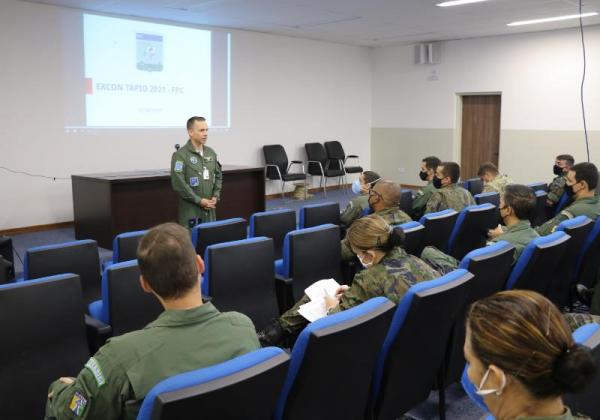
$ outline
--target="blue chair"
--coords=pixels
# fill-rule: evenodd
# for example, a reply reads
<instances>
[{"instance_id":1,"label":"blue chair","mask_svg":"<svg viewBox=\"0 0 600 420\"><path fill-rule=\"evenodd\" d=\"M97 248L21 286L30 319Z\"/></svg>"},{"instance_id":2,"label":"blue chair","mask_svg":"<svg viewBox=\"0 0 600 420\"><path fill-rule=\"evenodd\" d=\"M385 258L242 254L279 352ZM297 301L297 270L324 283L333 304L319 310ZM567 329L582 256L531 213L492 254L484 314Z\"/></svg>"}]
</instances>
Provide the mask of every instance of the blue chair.
<instances>
[{"instance_id":1,"label":"blue chair","mask_svg":"<svg viewBox=\"0 0 600 420\"><path fill-rule=\"evenodd\" d=\"M437 212L427 213L418 221L425 226L425 236L423 240L423 247L430 246L434 246L440 250L445 252L447 251L448 239L451 234L459 213L452 209L448 209Z\"/></svg>"},{"instance_id":2,"label":"blue chair","mask_svg":"<svg viewBox=\"0 0 600 420\"><path fill-rule=\"evenodd\" d=\"M474 196L482 193L483 189L483 181L479 178L472 178L465 181L465 185L467 186L463 187L466 189Z\"/></svg>"},{"instance_id":3,"label":"blue chair","mask_svg":"<svg viewBox=\"0 0 600 420\"><path fill-rule=\"evenodd\" d=\"M70 242L30 248L26 252L24 262L24 280L49 276L65 273L74 273L80 276L83 300L88 303L100 297L100 266L97 242L93 240L79 240Z\"/></svg>"},{"instance_id":4,"label":"blue chair","mask_svg":"<svg viewBox=\"0 0 600 420\"><path fill-rule=\"evenodd\" d=\"M44 417L44 413L49 384L62 376L76 376L90 355L86 335L86 327L84 321L84 306L81 300L81 287L79 275L74 274L62 274L0 286L0 331L2 331L2 342L0 349L1 370L3 379L0 383L1 400L0 407L0 419L39 419Z\"/></svg>"},{"instance_id":5,"label":"blue chair","mask_svg":"<svg viewBox=\"0 0 600 420\"><path fill-rule=\"evenodd\" d=\"M149 230L141 230L139 231L126 232L117 235L113 240L113 254L112 263L117 263L137 259L137 248L140 240Z\"/></svg>"},{"instance_id":6,"label":"blue chair","mask_svg":"<svg viewBox=\"0 0 600 420\"><path fill-rule=\"evenodd\" d=\"M485 246L487 240L488 230L497 226L498 222L497 215L497 207L491 204L487 203L485 204L468 206L461 211L457 219L449 238L447 248L450 255L459 260L461 259L471 250Z\"/></svg>"},{"instance_id":7,"label":"blue chair","mask_svg":"<svg viewBox=\"0 0 600 420\"><path fill-rule=\"evenodd\" d=\"M233 218L212 222L202 223L195 226L192 230L192 241L198 255L204 256L205 251L207 246L214 244L231 241L241 240L247 238L247 224L245 219L239 218Z\"/></svg>"},{"instance_id":8,"label":"blue chair","mask_svg":"<svg viewBox=\"0 0 600 420\"><path fill-rule=\"evenodd\" d=\"M110 325L112 335L117 336L132 331L141 329L154 320L164 311L163 307L155 296L146 292L141 288L139 280L140 272L137 260L131 260L110 265L104 270L102 278L102 299L90 303L88 310L91 317L105 324Z\"/></svg>"},{"instance_id":9,"label":"blue chair","mask_svg":"<svg viewBox=\"0 0 600 420\"><path fill-rule=\"evenodd\" d=\"M299 218L299 224L298 228L301 229L319 226L325 224L329 224L340 225L340 211L339 202L328 202L319 204L305 205L300 209Z\"/></svg>"},{"instance_id":10,"label":"blue chair","mask_svg":"<svg viewBox=\"0 0 600 420\"><path fill-rule=\"evenodd\" d=\"M582 284L589 288L594 286L597 280L598 268L598 261L600 261L600 217L595 222L591 231L584 243L576 265L574 276L575 276L574 283L577 284Z\"/></svg>"},{"instance_id":11,"label":"blue chair","mask_svg":"<svg viewBox=\"0 0 600 420\"><path fill-rule=\"evenodd\" d=\"M403 211L408 215L412 217L413 209L412 210L413 196L413 190L409 189L402 189L401 192L399 204L399 208Z\"/></svg>"},{"instance_id":12,"label":"blue chair","mask_svg":"<svg viewBox=\"0 0 600 420\"><path fill-rule=\"evenodd\" d=\"M532 215L531 214L530 221L532 226L535 227L543 225L548 219L547 214L547 207L546 203L547 199L547 192L542 190L535 190L536 200L536 205Z\"/></svg>"},{"instance_id":13,"label":"blue chair","mask_svg":"<svg viewBox=\"0 0 600 420\"><path fill-rule=\"evenodd\" d=\"M179 374L159 382L148 392L141 406L137 420L148 420L187 419L195 413L203 419L211 420L257 419L269 419L273 413L279 391L283 383L289 363L289 357L283 350L273 347L267 347L243 355L219 364Z\"/></svg>"},{"instance_id":14,"label":"blue chair","mask_svg":"<svg viewBox=\"0 0 600 420\"><path fill-rule=\"evenodd\" d=\"M463 269L458 269L437 279L419 283L411 287L398 304L389 330L378 358L372 383L371 394L368 414L372 419L395 419L428 398L430 392L436 385L444 359L448 339L455 320L466 300L473 275ZM440 416L444 411L443 387L440 391Z\"/></svg>"},{"instance_id":15,"label":"blue chair","mask_svg":"<svg viewBox=\"0 0 600 420\"><path fill-rule=\"evenodd\" d=\"M526 185L531 188L535 191L542 191L547 192L548 187L547 183L543 182L536 182L527 184Z\"/></svg>"},{"instance_id":16,"label":"blue chair","mask_svg":"<svg viewBox=\"0 0 600 420\"><path fill-rule=\"evenodd\" d=\"M387 332L396 306L385 297L376 297L355 307L320 319L308 325L300 334L292 350L290 367L279 398L274 416L274 420L352 418L363 418L367 405L370 382L377 357ZM331 384L331 369L335 366L352 366L348 369L336 369L335 378L336 387ZM344 403L324 403L324 395L329 402L339 401Z\"/></svg>"},{"instance_id":17,"label":"blue chair","mask_svg":"<svg viewBox=\"0 0 600 420\"><path fill-rule=\"evenodd\" d=\"M408 253L419 257L423 249L423 242L425 235L425 226L418 222L412 221L401 224L391 226L395 229L401 230L404 236L404 241L402 246L405 250Z\"/></svg>"},{"instance_id":18,"label":"blue chair","mask_svg":"<svg viewBox=\"0 0 600 420\"><path fill-rule=\"evenodd\" d=\"M495 192L484 192L486 193L482 193L474 195L474 198L477 205L483 204L487 203L495 205L497 207L499 207L500 197L499 193Z\"/></svg>"},{"instance_id":19,"label":"blue chair","mask_svg":"<svg viewBox=\"0 0 600 420\"><path fill-rule=\"evenodd\" d=\"M506 289L526 289L535 291L545 296L547 295L549 286L557 282L556 277L559 272L558 267L566 251L570 236L561 231L557 231L552 234L534 239L526 246L514 267L506 285Z\"/></svg>"},{"instance_id":20,"label":"blue chair","mask_svg":"<svg viewBox=\"0 0 600 420\"><path fill-rule=\"evenodd\" d=\"M554 217L558 214L566 207L571 203L571 197L565 192L564 191L558 202L554 208Z\"/></svg>"},{"instance_id":21,"label":"blue chair","mask_svg":"<svg viewBox=\"0 0 600 420\"><path fill-rule=\"evenodd\" d=\"M251 215L250 219L248 238L263 236L273 239L274 247L274 258L278 259L282 258L282 251L284 238L287 233L296 229L296 214L295 210L289 209L281 209L262 212L258 212Z\"/></svg>"},{"instance_id":22,"label":"blue chair","mask_svg":"<svg viewBox=\"0 0 600 420\"><path fill-rule=\"evenodd\" d=\"M278 317L278 304L275 291L275 278L273 258L273 239L264 237L257 237L237 241L227 242L208 246L205 253L205 271L202 286L202 296L210 296L213 303L222 311L237 311L245 314L251 319L258 330L262 329L274 318Z\"/></svg>"}]
</instances>

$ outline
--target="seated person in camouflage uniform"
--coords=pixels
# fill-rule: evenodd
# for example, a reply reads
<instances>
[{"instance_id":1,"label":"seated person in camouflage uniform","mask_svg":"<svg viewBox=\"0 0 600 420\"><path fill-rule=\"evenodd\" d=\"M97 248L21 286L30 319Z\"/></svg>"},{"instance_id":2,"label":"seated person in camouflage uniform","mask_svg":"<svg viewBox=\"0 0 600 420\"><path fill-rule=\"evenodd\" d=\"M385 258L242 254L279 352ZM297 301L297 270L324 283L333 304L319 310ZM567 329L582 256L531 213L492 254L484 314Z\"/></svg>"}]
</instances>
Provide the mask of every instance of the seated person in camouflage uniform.
<instances>
[{"instance_id":1,"label":"seated person in camouflage uniform","mask_svg":"<svg viewBox=\"0 0 600 420\"><path fill-rule=\"evenodd\" d=\"M417 192L412 204L413 216L415 220L419 220L424 213L426 205L431 196L436 190L433 184L433 180L437 167L441 164L441 160L433 155L422 159L419 176L422 181L427 181L428 183L424 188Z\"/></svg>"},{"instance_id":2,"label":"seated person in camouflage uniform","mask_svg":"<svg viewBox=\"0 0 600 420\"><path fill-rule=\"evenodd\" d=\"M506 185L513 183L512 179L505 175L500 174L497 168L494 164L490 162L486 162L480 166L478 171L477 176L481 178L484 184L482 192L498 192L501 196Z\"/></svg>"},{"instance_id":3,"label":"seated person in camouflage uniform","mask_svg":"<svg viewBox=\"0 0 600 420\"><path fill-rule=\"evenodd\" d=\"M523 250L531 240L539 237L538 233L532 228L529 219L536 206L536 198L534 192L531 188L524 185L514 184L509 184L505 189L500 198L500 205L499 209L501 218L505 227L500 226L488 232L490 242L495 242L503 240L512 244L515 248L513 256L513 264L517 261ZM459 261L434 247L428 246L422 251L421 258L437 270L443 273L447 273L457 268L459 264Z\"/></svg>"},{"instance_id":4,"label":"seated person in camouflage uniform","mask_svg":"<svg viewBox=\"0 0 600 420\"><path fill-rule=\"evenodd\" d=\"M467 363L467 375L476 392L496 419L543 420L581 420L590 418L572 412L563 403L562 394L583 391L594 378L595 362L586 346L575 343L561 313L552 302L536 292L525 290L502 291L472 304L467 315L464 352Z\"/></svg>"},{"instance_id":5,"label":"seated person in camouflage uniform","mask_svg":"<svg viewBox=\"0 0 600 420\"><path fill-rule=\"evenodd\" d=\"M142 239L138 247L137 256L141 273L140 284L145 292L153 294L166 309L158 318L143 329L112 338L89 360L76 378L61 378L50 385L46 411L46 419L80 418L85 419L135 419L144 398L152 387L161 381L176 374L217 364L257 349L259 344L252 321L244 315L234 312L221 313L210 303L203 304L200 291L201 274L204 270L204 264L200 256L196 255L188 230L174 223L166 223L153 228Z\"/></svg>"},{"instance_id":6,"label":"seated person in camouflage uniform","mask_svg":"<svg viewBox=\"0 0 600 420\"><path fill-rule=\"evenodd\" d=\"M435 177L433 179L433 184L436 189L428 201L425 209L425 213L437 212L448 209L453 209L460 212L465 207L476 204L471 193L457 184L460 177L460 166L454 162L442 162L436 169Z\"/></svg>"},{"instance_id":7,"label":"seated person in camouflage uniform","mask_svg":"<svg viewBox=\"0 0 600 420\"><path fill-rule=\"evenodd\" d=\"M357 196L351 199L345 209L340 215L340 221L343 226L347 228L351 225L353 221L363 216L364 212L369 208L368 199L369 195L369 191L381 178L376 172L370 171L364 171L352 185L352 190Z\"/></svg>"},{"instance_id":8,"label":"seated person in camouflage uniform","mask_svg":"<svg viewBox=\"0 0 600 420\"><path fill-rule=\"evenodd\" d=\"M356 274L351 287L341 286L336 293L336 297L326 297L326 307L329 313L335 313L358 305L373 297L384 296L397 304L410 287L419 282L436 278L441 275L418 258L408 254L398 245L403 240L383 218L377 215L371 215L357 220L352 224L347 234L347 238L352 249L365 269ZM259 333L259 338L264 345L276 345L280 343L287 337L294 335L307 325L308 321L298 313L299 306L308 302L309 298L305 296L271 325Z\"/></svg>"},{"instance_id":9,"label":"seated person in camouflage uniform","mask_svg":"<svg viewBox=\"0 0 600 420\"><path fill-rule=\"evenodd\" d=\"M600 197L595 195L595 191L598 181L598 171L595 165L587 162L583 162L575 165L568 170L566 177L565 192L575 201L554 217L535 229L542 236L552 233L561 222L582 215L586 216L595 221L600 214Z\"/></svg>"},{"instance_id":10,"label":"seated person in camouflage uniform","mask_svg":"<svg viewBox=\"0 0 600 420\"><path fill-rule=\"evenodd\" d=\"M561 154L556 157L553 168L553 172L556 176L549 185L546 203L547 207L555 207L563 194L565 187L567 173L574 164L574 156L567 154Z\"/></svg>"},{"instance_id":11,"label":"seated person in camouflage uniform","mask_svg":"<svg viewBox=\"0 0 600 420\"><path fill-rule=\"evenodd\" d=\"M382 180L377 182L375 186L370 189L368 193L368 204L373 213L378 215L384 219L389 225L395 225L405 223L413 220L406 213L399 208L399 204L401 195L401 186L397 183L392 181ZM355 256L346 238L341 241L341 252L342 260L347 261L352 260Z\"/></svg>"}]
</instances>

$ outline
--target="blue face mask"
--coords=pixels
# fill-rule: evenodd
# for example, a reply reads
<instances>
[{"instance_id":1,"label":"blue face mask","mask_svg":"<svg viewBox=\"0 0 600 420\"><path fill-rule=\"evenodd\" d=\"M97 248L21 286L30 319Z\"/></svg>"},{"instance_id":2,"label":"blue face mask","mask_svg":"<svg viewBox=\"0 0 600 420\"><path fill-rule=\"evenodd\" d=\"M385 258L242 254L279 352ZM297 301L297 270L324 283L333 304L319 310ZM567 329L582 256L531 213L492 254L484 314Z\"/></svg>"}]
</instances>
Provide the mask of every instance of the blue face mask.
<instances>
[{"instance_id":1,"label":"blue face mask","mask_svg":"<svg viewBox=\"0 0 600 420\"><path fill-rule=\"evenodd\" d=\"M354 193L358 195L361 194L361 185L359 180L357 178L352 184L352 190Z\"/></svg>"}]
</instances>

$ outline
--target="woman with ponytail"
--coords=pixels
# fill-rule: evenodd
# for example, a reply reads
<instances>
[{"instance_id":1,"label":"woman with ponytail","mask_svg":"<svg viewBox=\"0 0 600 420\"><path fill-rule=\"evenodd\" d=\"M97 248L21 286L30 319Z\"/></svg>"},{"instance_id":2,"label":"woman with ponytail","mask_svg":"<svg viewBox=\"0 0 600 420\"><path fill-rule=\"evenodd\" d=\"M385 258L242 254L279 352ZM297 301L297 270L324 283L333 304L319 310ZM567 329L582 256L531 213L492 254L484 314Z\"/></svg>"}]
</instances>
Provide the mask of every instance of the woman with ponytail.
<instances>
[{"instance_id":1,"label":"woman with ponytail","mask_svg":"<svg viewBox=\"0 0 600 420\"><path fill-rule=\"evenodd\" d=\"M525 419L564 420L587 419L570 412L569 408L563 405L562 394L583 391L593 378L596 367L588 348L574 342L569 328L559 310L547 299L536 292L524 290L514 290L501 292L474 303L469 310L466 323L467 329L464 351L468 366L467 375L488 408L497 420Z\"/></svg>"}]
</instances>

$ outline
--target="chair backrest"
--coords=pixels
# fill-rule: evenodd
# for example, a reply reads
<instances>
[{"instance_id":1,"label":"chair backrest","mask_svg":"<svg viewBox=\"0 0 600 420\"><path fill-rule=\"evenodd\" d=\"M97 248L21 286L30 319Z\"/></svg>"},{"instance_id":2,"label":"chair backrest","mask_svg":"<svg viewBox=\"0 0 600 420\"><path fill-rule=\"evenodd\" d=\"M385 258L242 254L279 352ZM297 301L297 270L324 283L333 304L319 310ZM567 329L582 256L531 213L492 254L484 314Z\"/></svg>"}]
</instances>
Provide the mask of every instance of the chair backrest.
<instances>
[{"instance_id":1,"label":"chair backrest","mask_svg":"<svg viewBox=\"0 0 600 420\"><path fill-rule=\"evenodd\" d=\"M540 226L547 221L547 208L546 204L547 196L547 191L541 190L535 190L536 200L536 205L530 219L531 225L534 227Z\"/></svg>"},{"instance_id":2,"label":"chair backrest","mask_svg":"<svg viewBox=\"0 0 600 420\"><path fill-rule=\"evenodd\" d=\"M302 229L321 225L329 223L339 225L340 221L340 213L339 202L329 202L304 206L300 209L299 218L299 228Z\"/></svg>"},{"instance_id":3,"label":"chair backrest","mask_svg":"<svg viewBox=\"0 0 600 420\"><path fill-rule=\"evenodd\" d=\"M274 420L287 419L363 419L367 404L371 378L377 357L389 327L396 306L385 297L376 297L350 309L320 319L308 325L300 334L292 350L290 366L287 377L282 389L274 416ZM335 386L331 386L331 370L335 365L348 367L336 370ZM343 401L343 404L332 404L333 401ZM325 395L328 403L324 403Z\"/></svg>"},{"instance_id":4,"label":"chair backrest","mask_svg":"<svg viewBox=\"0 0 600 420\"><path fill-rule=\"evenodd\" d=\"M282 255L283 243L286 234L296 229L296 214L295 210L289 209L276 210L254 213L250 218L249 232L248 237L264 236L273 239L274 249L274 259L280 259Z\"/></svg>"},{"instance_id":5,"label":"chair backrest","mask_svg":"<svg viewBox=\"0 0 600 420\"><path fill-rule=\"evenodd\" d=\"M443 360L449 335L455 319L467 298L472 274L463 269L458 269L437 279L419 283L411 287L398 304L389 330L378 358L371 389L370 414L377 419L395 419L427 398L436 381Z\"/></svg>"},{"instance_id":6,"label":"chair backrest","mask_svg":"<svg viewBox=\"0 0 600 420\"><path fill-rule=\"evenodd\" d=\"M209 246L206 250L205 257L205 271L202 286L202 292L204 296L210 296L214 304L222 311L235 311L243 313L248 316L259 330L266 326L274 318L278 317L278 308L274 285L273 239L264 237L256 237L238 241L228 242Z\"/></svg>"},{"instance_id":7,"label":"chair backrest","mask_svg":"<svg viewBox=\"0 0 600 420\"><path fill-rule=\"evenodd\" d=\"M328 141L324 143L328 158L332 160L345 160L346 155L342 145L339 141Z\"/></svg>"},{"instance_id":8,"label":"chair backrest","mask_svg":"<svg viewBox=\"0 0 600 420\"><path fill-rule=\"evenodd\" d=\"M49 384L63 376L76 377L89 355L84 318L84 305L81 298L81 288L79 276L75 274L62 274L29 281L9 284L0 286L0 330L3 336L0 348L0 376L4 379L0 380L0 419L26 419L43 418Z\"/></svg>"},{"instance_id":9,"label":"chair backrest","mask_svg":"<svg viewBox=\"0 0 600 420\"><path fill-rule=\"evenodd\" d=\"M487 203L485 204L469 206L462 210L458 217L448 241L448 248L449 254L455 258L460 260L471 250L485 246L488 235L488 230L497 226L498 222L497 207L492 204Z\"/></svg>"},{"instance_id":10,"label":"chair backrest","mask_svg":"<svg viewBox=\"0 0 600 420\"><path fill-rule=\"evenodd\" d=\"M472 178L465 181L466 182L466 186L465 188L474 196L483 192L483 181L479 178Z\"/></svg>"},{"instance_id":11,"label":"chair backrest","mask_svg":"<svg viewBox=\"0 0 600 420\"><path fill-rule=\"evenodd\" d=\"M197 254L203 256L207 247L214 244L231 241L241 240L247 238L247 223L245 219L239 218L233 218L229 219L199 224L192 229L192 241L195 247Z\"/></svg>"},{"instance_id":12,"label":"chair backrest","mask_svg":"<svg viewBox=\"0 0 600 420\"><path fill-rule=\"evenodd\" d=\"M531 188L535 191L542 191L547 192L548 188L548 187L547 183L543 182L536 182L527 184L526 185Z\"/></svg>"},{"instance_id":13,"label":"chair backrest","mask_svg":"<svg viewBox=\"0 0 600 420\"><path fill-rule=\"evenodd\" d=\"M425 226L418 222L412 221L410 222L392 226L395 229L399 229L403 232L404 236L404 241L402 246L406 251L408 253L419 257L423 249L423 242L425 235Z\"/></svg>"},{"instance_id":14,"label":"chair backrest","mask_svg":"<svg viewBox=\"0 0 600 420\"><path fill-rule=\"evenodd\" d=\"M476 204L480 205L481 204L489 203L494 205L499 208L500 197L499 193L495 192L484 192L486 193L482 193L474 195L474 197Z\"/></svg>"},{"instance_id":15,"label":"chair backrest","mask_svg":"<svg viewBox=\"0 0 600 420\"><path fill-rule=\"evenodd\" d=\"M506 285L506 289L526 289L535 291L545 296L550 285L555 283L554 277L559 274L558 266L567 248L570 236L561 231L557 231L552 234L534 239L526 246L514 267L508 280Z\"/></svg>"},{"instance_id":16,"label":"chair backrest","mask_svg":"<svg viewBox=\"0 0 600 420\"><path fill-rule=\"evenodd\" d=\"M438 212L428 213L421 217L420 223L425 226L425 236L423 240L423 246L434 246L440 250L445 251L447 250L448 240L451 234L459 213L452 209L448 209Z\"/></svg>"},{"instance_id":17,"label":"chair backrest","mask_svg":"<svg viewBox=\"0 0 600 420\"><path fill-rule=\"evenodd\" d=\"M576 265L575 274L575 283L585 285L588 287L593 287L597 279L598 267L598 261L600 261L600 217L595 222L591 231L585 241Z\"/></svg>"},{"instance_id":18,"label":"chair backrest","mask_svg":"<svg viewBox=\"0 0 600 420\"><path fill-rule=\"evenodd\" d=\"M163 307L155 296L146 292L141 288L139 280L140 272L137 260L132 260L114 264L105 269L102 279L102 321L112 326L112 335L117 336L132 331L141 329L154 320L164 311Z\"/></svg>"},{"instance_id":19,"label":"chair backrest","mask_svg":"<svg viewBox=\"0 0 600 420\"><path fill-rule=\"evenodd\" d=\"M213 366L179 374L156 384L145 397L138 415L137 420L151 420L183 419L196 417L190 413L195 413L203 419L226 420L243 419L270 419L272 414L289 365L289 357L283 350L273 347L265 347Z\"/></svg>"},{"instance_id":20,"label":"chair backrest","mask_svg":"<svg viewBox=\"0 0 600 420\"><path fill-rule=\"evenodd\" d=\"M263 145L263 153L266 165L277 165L282 175L287 174L288 159L287 155L283 146L278 144L273 145ZM278 174L276 168L272 167L267 167L266 173L266 177L270 179L280 179Z\"/></svg>"},{"instance_id":21,"label":"chair backrest","mask_svg":"<svg viewBox=\"0 0 600 420\"><path fill-rule=\"evenodd\" d=\"M550 285L548 292L548 298L551 300L560 308L570 304L572 296L571 291L573 284L578 259L585 242L594 225L593 221L585 215L583 215L561 222L556 229L558 231L563 231L571 237L568 243L568 246L558 267L560 274L554 277L555 283Z\"/></svg>"},{"instance_id":22,"label":"chair backrest","mask_svg":"<svg viewBox=\"0 0 600 420\"><path fill-rule=\"evenodd\" d=\"M149 230L141 230L139 231L126 232L117 235L113 240L113 263L117 263L130 260L137 259L137 248L141 239Z\"/></svg>"},{"instance_id":23,"label":"chair backrest","mask_svg":"<svg viewBox=\"0 0 600 420\"><path fill-rule=\"evenodd\" d=\"M400 197L399 208L407 214L412 216L413 191L410 189L403 189L402 188Z\"/></svg>"},{"instance_id":24,"label":"chair backrest","mask_svg":"<svg viewBox=\"0 0 600 420\"><path fill-rule=\"evenodd\" d=\"M317 280L332 278L341 281L340 267L341 263L340 228L332 223L319 226L292 231L287 234L284 241L283 262L283 276L293 278L292 285L294 300L298 300L304 294L304 290Z\"/></svg>"},{"instance_id":25,"label":"chair backrest","mask_svg":"<svg viewBox=\"0 0 600 420\"><path fill-rule=\"evenodd\" d=\"M563 192L563 193L555 207L555 210L554 215L556 215L560 213L572 200L570 196L565 192Z\"/></svg>"},{"instance_id":26,"label":"chair backrest","mask_svg":"<svg viewBox=\"0 0 600 420\"><path fill-rule=\"evenodd\" d=\"M83 299L87 303L100 298L101 287L100 282L101 277L98 247L95 240L80 240L65 243L31 248L27 250L24 262L24 279L27 280L65 273L73 273L80 276Z\"/></svg>"},{"instance_id":27,"label":"chair backrest","mask_svg":"<svg viewBox=\"0 0 600 420\"><path fill-rule=\"evenodd\" d=\"M322 166L324 170L328 167L328 159L327 154L324 147L321 143L313 142L315 143L305 143L305 149L308 161L316 161L321 162ZM308 173L312 175L321 175L321 171L317 163L308 162Z\"/></svg>"}]
</instances>

